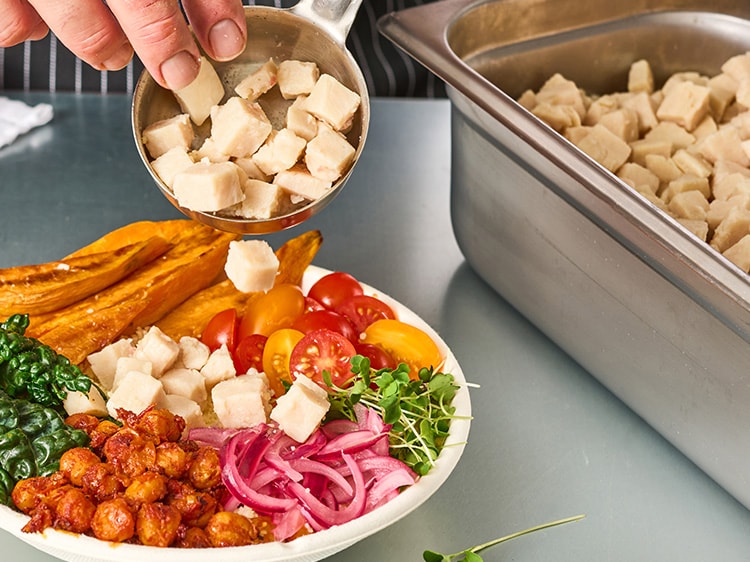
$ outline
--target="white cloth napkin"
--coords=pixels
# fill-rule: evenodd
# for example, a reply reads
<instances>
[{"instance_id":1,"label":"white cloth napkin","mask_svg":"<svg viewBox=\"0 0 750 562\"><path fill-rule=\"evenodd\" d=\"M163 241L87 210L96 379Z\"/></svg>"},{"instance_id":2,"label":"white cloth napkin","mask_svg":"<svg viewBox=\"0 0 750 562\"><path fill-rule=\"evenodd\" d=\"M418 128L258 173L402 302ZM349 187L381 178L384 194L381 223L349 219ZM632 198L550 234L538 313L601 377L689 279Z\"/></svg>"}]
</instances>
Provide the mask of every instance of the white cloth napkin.
<instances>
[{"instance_id":1,"label":"white cloth napkin","mask_svg":"<svg viewBox=\"0 0 750 562\"><path fill-rule=\"evenodd\" d=\"M53 109L51 105L43 103L38 104L32 107L21 101L17 100L13 100L6 97L0 97L0 148L10 144L19 136L29 131L34 128L48 123L53 117Z\"/></svg>"}]
</instances>

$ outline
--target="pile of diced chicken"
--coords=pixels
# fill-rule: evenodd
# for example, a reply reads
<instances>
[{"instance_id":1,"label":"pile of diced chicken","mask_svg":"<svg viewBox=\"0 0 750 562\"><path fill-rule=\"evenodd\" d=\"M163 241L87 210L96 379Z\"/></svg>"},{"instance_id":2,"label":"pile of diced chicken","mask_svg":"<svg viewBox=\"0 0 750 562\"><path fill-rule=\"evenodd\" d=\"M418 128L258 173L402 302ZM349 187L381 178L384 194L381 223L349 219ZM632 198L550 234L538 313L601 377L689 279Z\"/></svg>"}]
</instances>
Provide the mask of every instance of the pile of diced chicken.
<instances>
[{"instance_id":1,"label":"pile of diced chicken","mask_svg":"<svg viewBox=\"0 0 750 562\"><path fill-rule=\"evenodd\" d=\"M628 92L589 96L560 74L553 75L538 92L527 91L518 99L521 104L618 177L746 272L750 270L750 53L745 53L731 58L724 63L719 74L711 77L694 72L680 72L669 77L661 89L655 91L652 71L648 61L640 60L631 65L628 78Z\"/></svg>"},{"instance_id":2,"label":"pile of diced chicken","mask_svg":"<svg viewBox=\"0 0 750 562\"><path fill-rule=\"evenodd\" d=\"M204 57L197 80L175 94L183 113L148 125L142 133L143 143L150 156L152 169L172 192L180 205L188 209L247 219L266 219L281 215L324 196L352 164L356 150L344 134L350 130L361 101L360 96L329 74L322 73L314 62L286 60L277 64L271 59L237 84L232 95L223 104L224 88L213 66ZM283 126L275 129L258 100L276 86L283 100L290 100ZM210 118L210 134L204 140L195 130Z\"/></svg>"}]
</instances>

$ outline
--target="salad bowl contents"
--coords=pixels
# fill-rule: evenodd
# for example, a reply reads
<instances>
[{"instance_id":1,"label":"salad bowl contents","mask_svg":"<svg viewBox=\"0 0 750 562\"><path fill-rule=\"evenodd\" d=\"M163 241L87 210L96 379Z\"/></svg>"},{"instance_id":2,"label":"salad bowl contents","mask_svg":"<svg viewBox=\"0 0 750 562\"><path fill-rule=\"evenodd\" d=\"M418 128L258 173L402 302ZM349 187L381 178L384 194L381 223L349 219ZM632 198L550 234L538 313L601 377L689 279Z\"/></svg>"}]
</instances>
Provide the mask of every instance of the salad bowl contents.
<instances>
[{"instance_id":1,"label":"salad bowl contents","mask_svg":"<svg viewBox=\"0 0 750 562\"><path fill-rule=\"evenodd\" d=\"M278 272L274 286L266 292L241 293L216 265L209 282L182 293L180 301L142 323L136 317L91 310L95 296L109 304L108 293L130 292L146 299L166 289L152 289L155 270L171 273L174 259L185 267L180 231L189 221L129 224L73 254L68 260L115 251L143 239L160 238L169 249L160 257L72 303L68 296L49 312L29 315L16 308L0 329L0 406L4 433L0 438L1 527L40 549L66 560L132 560L150 556L187 560L214 557L223 560L316 560L330 555L387 526L418 507L438 489L458 463L468 435L471 411L467 385L454 356L435 332L407 308L346 273L326 271L310 264L323 239L318 232L305 233L277 249ZM64 354L67 348L81 353L79 342L44 341L56 313L70 321L81 305L105 322L95 348L73 363ZM28 290L54 290L73 275L83 278L110 274L98 266L74 272L39 265L61 273ZM218 244L226 257L230 241L207 239L201 250ZM75 322L93 332L99 325ZM14 279L9 269L0 273Z\"/></svg>"}]
</instances>

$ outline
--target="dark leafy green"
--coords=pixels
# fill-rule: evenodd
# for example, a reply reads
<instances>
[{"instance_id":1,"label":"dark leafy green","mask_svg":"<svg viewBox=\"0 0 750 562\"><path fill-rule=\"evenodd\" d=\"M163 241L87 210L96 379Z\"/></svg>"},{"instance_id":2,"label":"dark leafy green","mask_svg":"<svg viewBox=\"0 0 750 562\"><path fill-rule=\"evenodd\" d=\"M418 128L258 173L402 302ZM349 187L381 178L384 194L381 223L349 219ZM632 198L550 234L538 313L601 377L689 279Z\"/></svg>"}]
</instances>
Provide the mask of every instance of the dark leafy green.
<instances>
[{"instance_id":1,"label":"dark leafy green","mask_svg":"<svg viewBox=\"0 0 750 562\"><path fill-rule=\"evenodd\" d=\"M354 356L351 361L353 377L351 385L344 388L334 386L328 373L324 373L324 380L331 389L329 419L338 418L356 419L353 405L360 403L376 410L387 424L391 424L390 439L390 454L412 468L417 474L424 475L431 469L448 436L451 420L455 418L455 409L451 404L458 388L453 375L424 368L420 370L418 380L410 380L409 367L403 363L395 369L372 370L369 359L362 356Z\"/></svg>"},{"instance_id":2,"label":"dark leafy green","mask_svg":"<svg viewBox=\"0 0 750 562\"><path fill-rule=\"evenodd\" d=\"M9 504L13 487L18 480L35 476L43 476L51 474L59 469L59 461L64 452L74 447L89 445L89 436L83 431L66 425L62 416L55 409L23 399L12 399L4 392L0 391L0 410L4 414L0 422L0 503Z\"/></svg>"},{"instance_id":3,"label":"dark leafy green","mask_svg":"<svg viewBox=\"0 0 750 562\"><path fill-rule=\"evenodd\" d=\"M11 316L4 322L0 324L0 388L13 398L23 398L62 411L62 404L68 391L78 391L88 393L93 382L76 366L71 364L67 358L57 353L50 347L33 338L24 335L29 323L29 315L17 314Z\"/></svg>"}]
</instances>

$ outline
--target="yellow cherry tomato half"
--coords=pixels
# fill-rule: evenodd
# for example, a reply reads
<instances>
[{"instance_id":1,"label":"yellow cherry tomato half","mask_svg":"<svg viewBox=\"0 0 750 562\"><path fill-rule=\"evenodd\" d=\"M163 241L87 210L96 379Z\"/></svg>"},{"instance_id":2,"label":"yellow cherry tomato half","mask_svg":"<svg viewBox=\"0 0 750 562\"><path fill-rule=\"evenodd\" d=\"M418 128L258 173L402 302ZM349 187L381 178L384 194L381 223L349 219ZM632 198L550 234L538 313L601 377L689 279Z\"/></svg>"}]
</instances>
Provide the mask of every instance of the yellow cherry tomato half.
<instances>
[{"instance_id":1,"label":"yellow cherry tomato half","mask_svg":"<svg viewBox=\"0 0 750 562\"><path fill-rule=\"evenodd\" d=\"M382 319L374 322L365 329L361 342L374 345L384 350L398 363L406 363L410 368L410 378L417 379L420 368L427 367L440 368L444 360L443 356L434 340L424 331L416 327L401 321L393 319Z\"/></svg>"},{"instance_id":2,"label":"yellow cherry tomato half","mask_svg":"<svg viewBox=\"0 0 750 562\"><path fill-rule=\"evenodd\" d=\"M272 333L268 338L265 345L262 358L263 370L269 381L269 385L277 397L281 396L287 392L284 383L290 386L293 382L290 371L290 358L292 351L296 345L304 336L302 332L289 328L283 328Z\"/></svg>"},{"instance_id":3,"label":"yellow cherry tomato half","mask_svg":"<svg viewBox=\"0 0 750 562\"><path fill-rule=\"evenodd\" d=\"M298 286L291 284L280 284L272 288L267 292L251 300L242 315L239 327L239 341L250 335L257 334L268 336L279 329L291 327L294 322L303 312L305 308L305 298L303 292Z\"/></svg>"}]
</instances>

